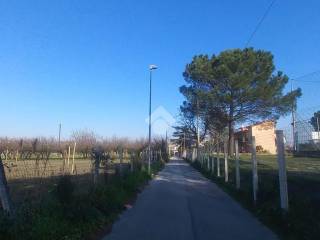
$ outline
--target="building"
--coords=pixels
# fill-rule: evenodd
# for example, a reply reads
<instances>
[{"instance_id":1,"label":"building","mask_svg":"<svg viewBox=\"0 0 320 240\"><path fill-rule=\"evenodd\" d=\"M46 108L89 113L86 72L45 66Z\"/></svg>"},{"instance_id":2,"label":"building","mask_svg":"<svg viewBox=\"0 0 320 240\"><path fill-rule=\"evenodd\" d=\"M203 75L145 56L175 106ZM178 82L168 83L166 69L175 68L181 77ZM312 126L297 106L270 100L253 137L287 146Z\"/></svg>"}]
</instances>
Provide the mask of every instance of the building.
<instances>
[{"instance_id":1,"label":"building","mask_svg":"<svg viewBox=\"0 0 320 240\"><path fill-rule=\"evenodd\" d=\"M317 132L313 131L312 134L312 141L315 143L319 143L320 141L320 132Z\"/></svg>"},{"instance_id":2,"label":"building","mask_svg":"<svg viewBox=\"0 0 320 240\"><path fill-rule=\"evenodd\" d=\"M260 122L246 127L242 127L235 133L235 137L238 141L239 149L240 152L250 152L250 148L251 136L255 136L256 144L257 151L266 152L272 154L276 154L276 146L275 125L275 121L273 121L269 120L269 121Z\"/></svg>"},{"instance_id":3,"label":"building","mask_svg":"<svg viewBox=\"0 0 320 240\"><path fill-rule=\"evenodd\" d=\"M179 153L179 145L175 143L171 142L170 142L168 146L169 155L172 156L177 156Z\"/></svg>"}]
</instances>

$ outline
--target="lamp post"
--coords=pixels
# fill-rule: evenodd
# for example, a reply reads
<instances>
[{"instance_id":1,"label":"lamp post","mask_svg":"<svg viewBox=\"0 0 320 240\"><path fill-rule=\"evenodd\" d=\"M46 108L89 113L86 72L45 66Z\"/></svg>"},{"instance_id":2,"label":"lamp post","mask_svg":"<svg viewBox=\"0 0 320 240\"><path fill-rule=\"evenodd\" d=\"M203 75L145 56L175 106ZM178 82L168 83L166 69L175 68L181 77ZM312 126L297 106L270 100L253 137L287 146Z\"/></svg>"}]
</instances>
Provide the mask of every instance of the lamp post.
<instances>
[{"instance_id":1,"label":"lamp post","mask_svg":"<svg viewBox=\"0 0 320 240\"><path fill-rule=\"evenodd\" d=\"M149 86L149 130L148 147L148 172L150 175L151 171L151 108L152 84L152 72L157 69L157 66L155 65L150 65L149 68L150 73Z\"/></svg>"}]
</instances>

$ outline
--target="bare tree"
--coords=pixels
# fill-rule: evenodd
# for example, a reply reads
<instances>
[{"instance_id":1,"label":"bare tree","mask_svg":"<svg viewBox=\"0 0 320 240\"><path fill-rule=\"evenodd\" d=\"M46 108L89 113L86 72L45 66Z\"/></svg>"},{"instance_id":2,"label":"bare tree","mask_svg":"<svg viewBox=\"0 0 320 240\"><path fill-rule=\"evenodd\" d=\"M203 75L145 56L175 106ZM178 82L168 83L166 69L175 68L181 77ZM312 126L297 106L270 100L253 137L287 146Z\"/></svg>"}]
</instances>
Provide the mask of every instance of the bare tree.
<instances>
[{"instance_id":1,"label":"bare tree","mask_svg":"<svg viewBox=\"0 0 320 240\"><path fill-rule=\"evenodd\" d=\"M78 150L83 156L83 158L88 158L91 151L94 146L96 145L97 141L97 135L92 131L86 129L84 130L78 130L73 132L71 136L72 140L76 142L77 142L77 146Z\"/></svg>"}]
</instances>

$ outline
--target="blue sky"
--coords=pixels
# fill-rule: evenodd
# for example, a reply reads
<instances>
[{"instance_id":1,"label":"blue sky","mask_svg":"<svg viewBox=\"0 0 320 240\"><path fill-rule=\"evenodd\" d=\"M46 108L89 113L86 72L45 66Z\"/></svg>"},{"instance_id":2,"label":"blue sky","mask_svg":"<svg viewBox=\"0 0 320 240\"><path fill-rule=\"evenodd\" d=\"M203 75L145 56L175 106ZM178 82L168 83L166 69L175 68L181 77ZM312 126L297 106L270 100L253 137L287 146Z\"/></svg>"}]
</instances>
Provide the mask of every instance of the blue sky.
<instances>
[{"instance_id":1,"label":"blue sky","mask_svg":"<svg viewBox=\"0 0 320 240\"><path fill-rule=\"evenodd\" d=\"M138 137L147 135L147 126L145 120L148 113L148 65L154 63L160 67L154 74L153 97L153 109L162 106L175 116L183 99L177 89L184 83L182 73L185 66L195 54L216 54L226 49L243 47L269 4L269 0L249 1L220 0L175 1L164 0L160 1L146 0L133 1L125 0L92 1L86 0L40 0L36 1L0 0L0 70L1 98L0 136L56 136L59 122L63 124L63 136L68 137L72 130L84 128L91 129L103 136L121 136ZM292 78L320 69L320 1L312 0L307 2L284 0L278 0L252 40L250 46L272 51L275 57L276 67ZM306 82L304 77L300 82L294 82L294 87L302 86L303 96L299 102L299 109L317 105L319 83ZM280 127L288 125L288 119L279 122Z\"/></svg>"}]
</instances>

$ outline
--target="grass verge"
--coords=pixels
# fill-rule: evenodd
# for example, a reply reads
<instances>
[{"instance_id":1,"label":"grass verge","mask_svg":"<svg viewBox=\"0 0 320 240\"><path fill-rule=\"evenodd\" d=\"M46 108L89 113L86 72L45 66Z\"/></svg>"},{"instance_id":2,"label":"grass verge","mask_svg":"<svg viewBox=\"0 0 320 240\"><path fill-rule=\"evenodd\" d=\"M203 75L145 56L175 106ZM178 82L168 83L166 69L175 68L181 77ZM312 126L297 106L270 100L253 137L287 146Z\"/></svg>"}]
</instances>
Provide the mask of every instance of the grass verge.
<instances>
[{"instance_id":1,"label":"grass verge","mask_svg":"<svg viewBox=\"0 0 320 240\"><path fill-rule=\"evenodd\" d=\"M77 188L78 186L73 183L71 176L66 176L62 177L56 187L50 190L48 194L39 201L35 203L26 201L19 206L16 210L14 218L10 218L4 214L0 214L0 239L13 240L49 239L47 240L56 239L62 240L71 239L93 239L97 238L97 233L111 229L112 224L117 218L120 213L125 209L125 205L133 201L138 193L151 177L146 171L142 170L143 171L129 172L122 177L115 177L107 182L94 186L90 186L88 191L84 192ZM156 173L163 167L163 163L154 163L152 167L152 172Z\"/></svg>"},{"instance_id":2,"label":"grass verge","mask_svg":"<svg viewBox=\"0 0 320 240\"><path fill-rule=\"evenodd\" d=\"M280 208L279 189L278 177L276 169L262 164L266 163L260 163L259 171L259 186L258 201L256 205L253 204L252 189L252 173L250 168L250 164L247 165L246 159L241 161L241 186L240 190L236 190L235 183L234 161L229 161L229 182L225 182L223 177L218 177L210 171L203 168L199 162L193 162L191 165L202 173L206 177L212 180L226 192L238 201L247 209L253 213L258 219L276 232L281 239L290 240L308 240L319 239L320 233L320 222L319 191L315 191L320 187L318 177L310 177L310 174L288 174L289 207L290 207L288 214L283 214ZM221 158L221 172L224 172L223 161Z\"/></svg>"}]
</instances>

